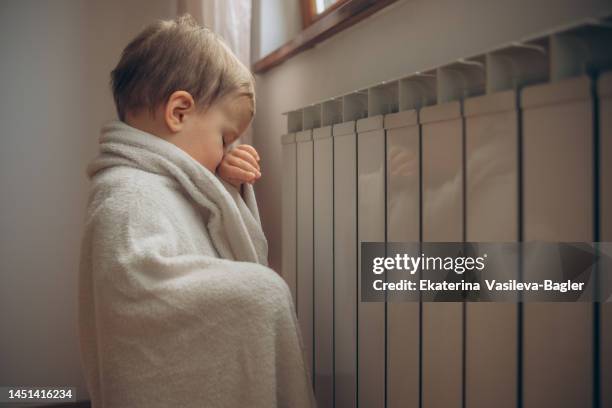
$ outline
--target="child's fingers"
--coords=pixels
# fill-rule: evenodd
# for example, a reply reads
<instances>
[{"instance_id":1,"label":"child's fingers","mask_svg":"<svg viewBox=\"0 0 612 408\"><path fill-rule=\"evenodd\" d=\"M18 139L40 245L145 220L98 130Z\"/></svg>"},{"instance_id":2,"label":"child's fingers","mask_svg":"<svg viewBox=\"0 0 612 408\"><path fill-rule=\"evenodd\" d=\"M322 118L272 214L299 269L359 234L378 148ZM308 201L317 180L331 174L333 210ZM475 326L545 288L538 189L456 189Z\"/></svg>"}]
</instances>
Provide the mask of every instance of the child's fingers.
<instances>
[{"instance_id":1,"label":"child's fingers","mask_svg":"<svg viewBox=\"0 0 612 408\"><path fill-rule=\"evenodd\" d=\"M261 176L259 169L254 166L247 161L241 158L236 155L226 155L225 162L230 165L255 174L257 175L257 177Z\"/></svg>"},{"instance_id":2,"label":"child's fingers","mask_svg":"<svg viewBox=\"0 0 612 408\"><path fill-rule=\"evenodd\" d=\"M227 155L235 155L248 162L252 165L259 171L260 167L257 161L253 155L244 150L240 149L234 149Z\"/></svg>"},{"instance_id":3,"label":"child's fingers","mask_svg":"<svg viewBox=\"0 0 612 408\"><path fill-rule=\"evenodd\" d=\"M221 175L226 179L236 180L240 182L250 182L256 180L258 177L256 173L244 169L230 164L226 162L222 164Z\"/></svg>"},{"instance_id":4,"label":"child's fingers","mask_svg":"<svg viewBox=\"0 0 612 408\"><path fill-rule=\"evenodd\" d=\"M246 183L242 180L234 179L233 178L228 180L230 184L234 185L235 187L239 189L241 185L241 184ZM248 183L250 183L251 182L246 182Z\"/></svg>"},{"instance_id":5,"label":"child's fingers","mask_svg":"<svg viewBox=\"0 0 612 408\"><path fill-rule=\"evenodd\" d=\"M240 145L239 145L234 149L238 149L246 151L256 158L257 161L261 160L260 159L260 157L258 153L254 147L250 145L246 144L242 144Z\"/></svg>"}]
</instances>

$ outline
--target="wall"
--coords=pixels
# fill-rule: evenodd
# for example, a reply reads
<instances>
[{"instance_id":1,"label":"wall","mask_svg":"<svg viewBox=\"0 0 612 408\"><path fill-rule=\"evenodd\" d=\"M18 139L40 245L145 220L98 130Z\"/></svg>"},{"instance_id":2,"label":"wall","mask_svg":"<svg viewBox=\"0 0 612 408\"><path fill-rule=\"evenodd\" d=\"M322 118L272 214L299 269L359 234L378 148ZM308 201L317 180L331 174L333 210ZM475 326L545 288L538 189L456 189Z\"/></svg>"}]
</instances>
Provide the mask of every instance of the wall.
<instances>
[{"instance_id":1,"label":"wall","mask_svg":"<svg viewBox=\"0 0 612 408\"><path fill-rule=\"evenodd\" d=\"M87 399L87 394L81 372L78 350L77 324L77 274L80 239L88 186L84 168L97 151L97 136L101 124L116 117L108 84L110 71L117 61L122 48L145 25L154 19L175 17L175 1L151 0L90 2L58 0L51 1L4 1L0 3L0 78L3 95L0 111L1 134L0 147L0 374L0 385L77 386L77 399Z\"/></svg>"},{"instance_id":2,"label":"wall","mask_svg":"<svg viewBox=\"0 0 612 408\"><path fill-rule=\"evenodd\" d=\"M281 152L280 135L286 132L286 119L281 113L379 82L435 67L463 57L471 56L513 41L540 33L589 17L598 17L612 14L612 4L606 0L543 0L536 2L525 0L510 1L492 0L401 0L393 5L311 49L298 55L279 66L257 77L257 113L254 124L254 143L261 156L262 179L256 185L261 216L269 243L271 266L280 272L281 258ZM260 34L254 31L253 42L260 40ZM254 30L265 25L253 22ZM277 39L278 43L290 38ZM263 3L271 0L254 0Z\"/></svg>"},{"instance_id":3,"label":"wall","mask_svg":"<svg viewBox=\"0 0 612 408\"><path fill-rule=\"evenodd\" d=\"M300 11L300 5L298 0L253 0L252 5L252 23L251 60L255 61L278 48L298 34L301 29L302 23Z\"/></svg>"}]
</instances>

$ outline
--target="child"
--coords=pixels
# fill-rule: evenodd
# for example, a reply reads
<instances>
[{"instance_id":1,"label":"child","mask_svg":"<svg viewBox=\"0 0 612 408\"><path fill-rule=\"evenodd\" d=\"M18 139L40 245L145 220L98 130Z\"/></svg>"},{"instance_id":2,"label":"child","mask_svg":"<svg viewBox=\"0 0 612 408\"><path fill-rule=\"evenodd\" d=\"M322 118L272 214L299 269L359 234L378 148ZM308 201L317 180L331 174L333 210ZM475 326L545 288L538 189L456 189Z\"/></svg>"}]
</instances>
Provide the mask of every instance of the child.
<instances>
[{"instance_id":1,"label":"child","mask_svg":"<svg viewBox=\"0 0 612 408\"><path fill-rule=\"evenodd\" d=\"M254 78L212 31L199 27L190 16L185 16L173 21L160 21L149 26L126 47L112 75L112 88L119 118L101 129L100 153L86 169L92 182L82 246L79 285L79 325L82 362L93 407L309 407L314 405L291 295L283 279L267 267L267 243L261 227L252 183L261 176L258 153L248 145L232 146L250 123L255 111Z\"/></svg>"}]
</instances>

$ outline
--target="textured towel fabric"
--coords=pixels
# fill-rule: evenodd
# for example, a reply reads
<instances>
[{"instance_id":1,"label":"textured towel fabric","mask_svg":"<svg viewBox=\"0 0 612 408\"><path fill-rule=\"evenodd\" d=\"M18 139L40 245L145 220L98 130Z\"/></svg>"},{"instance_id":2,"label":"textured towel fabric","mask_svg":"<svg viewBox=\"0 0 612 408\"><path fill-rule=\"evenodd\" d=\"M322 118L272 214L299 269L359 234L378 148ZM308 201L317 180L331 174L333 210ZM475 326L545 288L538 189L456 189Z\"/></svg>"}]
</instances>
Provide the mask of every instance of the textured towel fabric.
<instances>
[{"instance_id":1,"label":"textured towel fabric","mask_svg":"<svg viewBox=\"0 0 612 408\"><path fill-rule=\"evenodd\" d=\"M171 143L115 120L103 128L100 140L100 153L88 167L87 172L92 181L82 244L79 283L79 322L81 357L93 408L220 407L310 407L315 405L304 359L303 348L290 292L282 278L266 266L267 244L262 231L252 186L246 184L242 195Z\"/></svg>"}]
</instances>

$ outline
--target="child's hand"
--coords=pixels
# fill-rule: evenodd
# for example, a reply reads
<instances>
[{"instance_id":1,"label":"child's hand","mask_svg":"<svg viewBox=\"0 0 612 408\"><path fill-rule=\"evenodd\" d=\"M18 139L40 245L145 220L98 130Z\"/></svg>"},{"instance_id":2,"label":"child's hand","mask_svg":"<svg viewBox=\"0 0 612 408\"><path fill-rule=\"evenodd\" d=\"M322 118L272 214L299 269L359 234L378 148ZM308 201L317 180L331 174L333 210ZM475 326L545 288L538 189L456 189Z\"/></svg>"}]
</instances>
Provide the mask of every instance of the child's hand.
<instances>
[{"instance_id":1,"label":"child's hand","mask_svg":"<svg viewBox=\"0 0 612 408\"><path fill-rule=\"evenodd\" d=\"M261 177L260 167L258 162L260 159L256 150L250 145L242 144L237 146L225 154L217 169L219 176L223 179L239 189L242 183L253 183Z\"/></svg>"}]
</instances>

